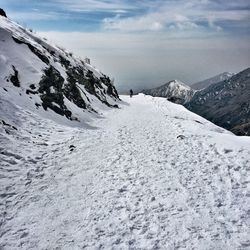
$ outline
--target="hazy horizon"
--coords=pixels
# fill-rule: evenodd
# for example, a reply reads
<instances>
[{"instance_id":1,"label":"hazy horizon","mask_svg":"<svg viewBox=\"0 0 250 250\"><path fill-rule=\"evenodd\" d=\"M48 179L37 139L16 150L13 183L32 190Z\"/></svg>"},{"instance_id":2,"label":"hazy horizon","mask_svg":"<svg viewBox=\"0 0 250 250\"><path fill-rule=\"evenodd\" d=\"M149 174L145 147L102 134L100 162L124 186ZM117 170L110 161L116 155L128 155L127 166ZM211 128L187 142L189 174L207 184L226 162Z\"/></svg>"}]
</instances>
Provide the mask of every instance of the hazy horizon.
<instances>
[{"instance_id":1,"label":"hazy horizon","mask_svg":"<svg viewBox=\"0 0 250 250\"><path fill-rule=\"evenodd\" d=\"M104 0L100 1L94 0L73 1L65 0L46 0L42 2L38 1L25 0L19 3L13 0L6 1L0 0L0 7L4 9L10 18L33 30L50 41L64 47L75 55L84 58L85 56L90 58L92 64L111 77L115 77L115 84L119 91L124 91L131 88L137 90L159 86L173 79L177 79L189 85L227 71L236 73L250 66L250 3L246 0L240 0L236 2L231 0L193 0L189 1L179 0L134 1L130 0Z\"/></svg>"}]
</instances>

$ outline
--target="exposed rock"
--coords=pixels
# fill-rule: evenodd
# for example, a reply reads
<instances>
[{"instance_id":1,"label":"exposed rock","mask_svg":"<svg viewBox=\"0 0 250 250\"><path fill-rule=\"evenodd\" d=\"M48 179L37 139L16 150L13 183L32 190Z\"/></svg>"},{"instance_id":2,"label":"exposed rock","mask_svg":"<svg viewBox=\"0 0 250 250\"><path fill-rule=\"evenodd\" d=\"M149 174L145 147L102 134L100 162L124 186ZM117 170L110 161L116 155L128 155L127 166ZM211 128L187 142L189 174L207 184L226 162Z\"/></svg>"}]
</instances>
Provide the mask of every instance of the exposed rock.
<instances>
[{"instance_id":1,"label":"exposed rock","mask_svg":"<svg viewBox=\"0 0 250 250\"><path fill-rule=\"evenodd\" d=\"M5 12L1 7L0 10L0 16L8 17L7 16Z\"/></svg>"},{"instance_id":2,"label":"exposed rock","mask_svg":"<svg viewBox=\"0 0 250 250\"><path fill-rule=\"evenodd\" d=\"M19 87L20 87L20 82L18 78L18 72L13 64L12 66L14 73L15 74L10 76L10 80L13 84L14 86Z\"/></svg>"},{"instance_id":3,"label":"exposed rock","mask_svg":"<svg viewBox=\"0 0 250 250\"><path fill-rule=\"evenodd\" d=\"M231 131L235 134L243 136L250 136L250 122L247 123L239 125L236 126L231 129Z\"/></svg>"},{"instance_id":4,"label":"exposed rock","mask_svg":"<svg viewBox=\"0 0 250 250\"><path fill-rule=\"evenodd\" d=\"M39 84L40 85L39 90L38 90L41 95L42 105L45 110L48 108L52 109L52 110L61 115L65 115L69 120L71 117L72 112L68 110L64 103L63 91L62 89L64 81L63 77L60 74L53 66L50 66L49 68L45 70L42 79ZM53 92L51 91L53 88Z\"/></svg>"}]
</instances>

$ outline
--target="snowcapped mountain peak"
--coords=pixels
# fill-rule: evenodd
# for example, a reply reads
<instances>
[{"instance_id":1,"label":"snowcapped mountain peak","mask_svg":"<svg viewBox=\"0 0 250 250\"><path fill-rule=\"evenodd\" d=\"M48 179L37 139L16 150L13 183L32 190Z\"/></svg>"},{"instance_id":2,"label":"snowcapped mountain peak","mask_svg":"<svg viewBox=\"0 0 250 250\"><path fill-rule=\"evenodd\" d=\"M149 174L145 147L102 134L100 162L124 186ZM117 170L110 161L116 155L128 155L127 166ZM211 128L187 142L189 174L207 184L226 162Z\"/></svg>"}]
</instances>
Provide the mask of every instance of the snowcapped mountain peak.
<instances>
[{"instance_id":1,"label":"snowcapped mountain peak","mask_svg":"<svg viewBox=\"0 0 250 250\"><path fill-rule=\"evenodd\" d=\"M224 72L220 75L227 77L231 77L236 73L228 72Z\"/></svg>"},{"instance_id":2,"label":"snowcapped mountain peak","mask_svg":"<svg viewBox=\"0 0 250 250\"><path fill-rule=\"evenodd\" d=\"M50 43L44 38L40 37L31 30L27 30L10 19L0 15L0 79L1 83L0 92L0 98L13 102L15 104L38 113L43 116L59 120L65 119L77 121L82 121L101 110L108 107L117 107L117 102L119 98L118 94L110 78L94 67L89 63L75 57L71 52Z\"/></svg>"},{"instance_id":3,"label":"snowcapped mountain peak","mask_svg":"<svg viewBox=\"0 0 250 250\"><path fill-rule=\"evenodd\" d=\"M175 79L176 80L172 80L163 85L159 87L143 91L144 94L161 97L165 97L169 99L171 101L182 104L188 102L191 98L193 96L194 92L191 88L184 83L180 81Z\"/></svg>"},{"instance_id":4,"label":"snowcapped mountain peak","mask_svg":"<svg viewBox=\"0 0 250 250\"><path fill-rule=\"evenodd\" d=\"M179 88L179 89L181 88L189 90L191 89L189 86L182 82L178 80L173 80L169 82L165 85L170 86L175 88Z\"/></svg>"},{"instance_id":5,"label":"snowcapped mountain peak","mask_svg":"<svg viewBox=\"0 0 250 250\"><path fill-rule=\"evenodd\" d=\"M176 84L180 82L177 80L172 80L168 82L171 83Z\"/></svg>"}]
</instances>

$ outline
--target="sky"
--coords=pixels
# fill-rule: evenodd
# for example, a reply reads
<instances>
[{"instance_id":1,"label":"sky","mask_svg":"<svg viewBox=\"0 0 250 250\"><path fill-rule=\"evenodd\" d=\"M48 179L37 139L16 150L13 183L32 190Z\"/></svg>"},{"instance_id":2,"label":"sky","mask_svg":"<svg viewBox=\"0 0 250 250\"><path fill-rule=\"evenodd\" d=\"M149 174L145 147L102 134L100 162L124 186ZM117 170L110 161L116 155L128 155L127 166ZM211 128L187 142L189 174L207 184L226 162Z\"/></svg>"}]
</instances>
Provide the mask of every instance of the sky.
<instances>
[{"instance_id":1,"label":"sky","mask_svg":"<svg viewBox=\"0 0 250 250\"><path fill-rule=\"evenodd\" d=\"M236 73L250 66L250 0L244 0L129 0L12 0L0 0L0 7L4 9L9 17L27 28L31 28L40 35L72 52L75 56L83 58L87 57L91 59L91 63L104 73L115 78L115 85L122 92L132 88L136 91L159 86L173 79L177 79L189 85L196 82L226 71Z\"/></svg>"}]
</instances>

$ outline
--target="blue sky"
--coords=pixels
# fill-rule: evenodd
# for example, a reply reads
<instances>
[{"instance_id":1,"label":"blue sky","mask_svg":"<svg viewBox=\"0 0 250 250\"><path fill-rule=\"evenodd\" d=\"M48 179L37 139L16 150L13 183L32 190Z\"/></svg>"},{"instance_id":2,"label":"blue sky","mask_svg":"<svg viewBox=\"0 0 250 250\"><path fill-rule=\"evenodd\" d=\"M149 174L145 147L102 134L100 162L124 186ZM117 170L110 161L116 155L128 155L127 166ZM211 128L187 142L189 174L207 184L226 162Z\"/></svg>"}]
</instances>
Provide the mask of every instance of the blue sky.
<instances>
[{"instance_id":1,"label":"blue sky","mask_svg":"<svg viewBox=\"0 0 250 250\"><path fill-rule=\"evenodd\" d=\"M131 86L137 88L156 86L169 80L177 78L187 83L191 83L224 71L239 71L250 65L250 48L249 44L250 32L250 2L246 0L164 0L100 0L41 0L0 0L0 7L6 10L8 16L26 27L31 28L55 42L62 45L82 57L89 56L94 64L106 73L115 77L118 87L125 90Z\"/></svg>"}]
</instances>

